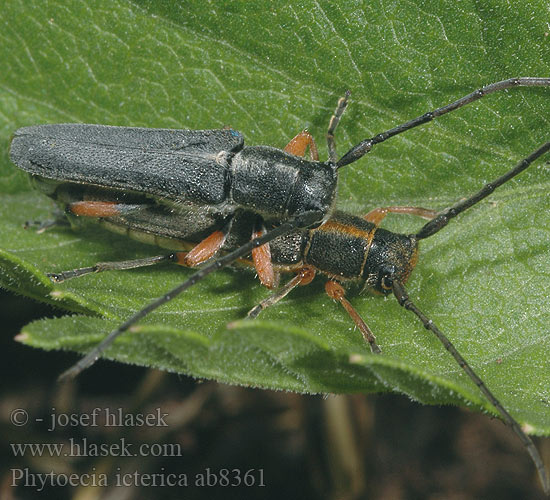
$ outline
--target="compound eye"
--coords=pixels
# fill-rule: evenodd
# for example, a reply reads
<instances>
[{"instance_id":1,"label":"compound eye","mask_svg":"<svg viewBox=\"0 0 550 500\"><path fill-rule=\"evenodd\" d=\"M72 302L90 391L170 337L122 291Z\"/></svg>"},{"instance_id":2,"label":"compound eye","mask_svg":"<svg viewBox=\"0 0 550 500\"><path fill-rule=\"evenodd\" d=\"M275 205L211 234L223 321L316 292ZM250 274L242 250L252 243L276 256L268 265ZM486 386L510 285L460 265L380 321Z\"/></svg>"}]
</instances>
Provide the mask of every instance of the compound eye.
<instances>
[{"instance_id":1,"label":"compound eye","mask_svg":"<svg viewBox=\"0 0 550 500\"><path fill-rule=\"evenodd\" d=\"M385 290L392 290L393 286L393 282L392 278L388 276L383 276L381 282L381 287Z\"/></svg>"}]
</instances>

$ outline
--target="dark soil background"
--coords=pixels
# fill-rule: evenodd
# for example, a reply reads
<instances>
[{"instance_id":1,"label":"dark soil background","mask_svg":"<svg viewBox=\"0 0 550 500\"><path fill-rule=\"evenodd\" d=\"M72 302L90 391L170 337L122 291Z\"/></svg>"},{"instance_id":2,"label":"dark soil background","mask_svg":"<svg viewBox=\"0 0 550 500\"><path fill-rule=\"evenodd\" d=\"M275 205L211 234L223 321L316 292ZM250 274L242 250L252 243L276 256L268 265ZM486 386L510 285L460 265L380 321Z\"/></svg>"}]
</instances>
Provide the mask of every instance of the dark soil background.
<instances>
[{"instance_id":1,"label":"dark soil background","mask_svg":"<svg viewBox=\"0 0 550 500\"><path fill-rule=\"evenodd\" d=\"M70 384L56 384L56 376L78 358L73 353L37 351L13 341L22 326L33 319L57 314L53 309L7 293L0 293L2 391L0 405L1 452L0 459L0 500L69 499L76 500L171 499L295 499L482 499L543 499L533 465L515 434L498 420L452 407L426 407L399 395L309 396L229 386L105 361L101 361ZM70 450L70 440L79 443L116 446L123 439L135 450L144 442L152 452L124 458L110 452L104 457L82 449L81 457L57 457L47 451L16 457L11 443L64 443L63 454ZM50 431L52 415L90 415L94 408L131 415L167 413L166 423L150 426L66 425ZM78 478L107 477L108 487L74 487L57 485L72 474ZM27 411L29 422L19 427L9 421L13 411L18 408ZM550 439L536 440L546 463L550 463ZM169 478L187 482L187 486L162 486ZM116 476L124 476L126 486L116 486ZM15 477L26 472L27 476L15 481L19 486L12 486ZM41 486L39 477L45 478L46 485Z\"/></svg>"}]
</instances>

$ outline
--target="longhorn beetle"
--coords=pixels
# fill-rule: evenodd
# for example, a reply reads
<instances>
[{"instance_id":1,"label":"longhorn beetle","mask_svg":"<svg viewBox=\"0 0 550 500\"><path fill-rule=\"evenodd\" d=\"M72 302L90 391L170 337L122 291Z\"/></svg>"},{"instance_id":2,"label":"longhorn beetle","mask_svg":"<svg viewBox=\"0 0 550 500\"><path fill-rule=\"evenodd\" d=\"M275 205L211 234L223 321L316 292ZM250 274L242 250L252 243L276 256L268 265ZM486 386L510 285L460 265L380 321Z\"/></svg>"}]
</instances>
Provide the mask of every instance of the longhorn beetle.
<instances>
[{"instance_id":1,"label":"longhorn beetle","mask_svg":"<svg viewBox=\"0 0 550 500\"><path fill-rule=\"evenodd\" d=\"M92 272L142 267L170 260L190 267L211 260L182 283L131 316L59 378L73 377L95 362L114 339L152 311L175 297L211 273L249 255L262 283L271 289L278 286L278 271L297 271L296 276L248 313L248 318L255 318L265 308L279 301L298 285L309 284L317 271L327 275L326 292L346 309L375 354L381 352L370 329L346 298L343 283L360 280L367 287L386 295L393 293L400 305L415 314L426 328L434 334L522 441L536 466L545 493L550 496L550 483L540 455L532 441L439 329L410 299L404 285L417 261L419 241L437 233L453 218L490 195L495 189L522 172L534 161L550 150L550 142L544 144L502 176L487 184L475 194L440 212L418 207L388 207L372 210L363 219L333 210L338 169L358 160L379 143L497 91L519 86L550 86L550 78L514 78L488 85L451 103L359 143L338 160L335 149L334 132L348 103L349 93L341 99L330 121L327 136L329 161L319 163L317 148L311 135L305 131L299 134L282 150L265 146L244 147L243 137L234 130L179 130L132 128L76 124L41 125L22 128L15 132L10 153L12 161L30 174L37 187L58 202L70 217L96 218L108 228L150 243L178 250L170 254L136 260L106 263L49 275L55 283ZM377 227L387 213L404 213L430 219L417 233L405 235L391 232ZM302 158L309 146L311 161ZM212 259L220 251L227 252L222 257Z\"/></svg>"}]
</instances>

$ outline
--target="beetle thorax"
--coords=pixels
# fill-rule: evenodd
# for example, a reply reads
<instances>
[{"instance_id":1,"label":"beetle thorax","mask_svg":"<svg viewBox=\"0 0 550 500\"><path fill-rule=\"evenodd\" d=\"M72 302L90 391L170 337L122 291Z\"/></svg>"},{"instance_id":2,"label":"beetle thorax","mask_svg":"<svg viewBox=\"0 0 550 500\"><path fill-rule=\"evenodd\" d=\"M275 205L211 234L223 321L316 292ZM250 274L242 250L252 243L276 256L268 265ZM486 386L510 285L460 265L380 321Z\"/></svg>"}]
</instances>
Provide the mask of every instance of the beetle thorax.
<instances>
[{"instance_id":1,"label":"beetle thorax","mask_svg":"<svg viewBox=\"0 0 550 500\"><path fill-rule=\"evenodd\" d=\"M231 179L230 198L234 204L240 208L253 211L268 220L280 222L298 214L313 210L328 214L334 201L337 177L335 168L330 164L310 161L271 147L263 146L256 146L245 148L234 156L231 165Z\"/></svg>"}]
</instances>

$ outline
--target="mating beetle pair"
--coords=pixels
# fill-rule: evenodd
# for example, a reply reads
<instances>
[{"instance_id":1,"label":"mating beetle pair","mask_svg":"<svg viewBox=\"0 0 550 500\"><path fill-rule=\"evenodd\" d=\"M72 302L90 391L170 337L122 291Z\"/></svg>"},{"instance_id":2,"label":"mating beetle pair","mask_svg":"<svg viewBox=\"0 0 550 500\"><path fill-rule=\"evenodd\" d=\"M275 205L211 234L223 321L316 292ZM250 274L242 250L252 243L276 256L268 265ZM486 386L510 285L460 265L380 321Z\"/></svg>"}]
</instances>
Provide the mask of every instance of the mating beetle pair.
<instances>
[{"instance_id":1,"label":"mating beetle pair","mask_svg":"<svg viewBox=\"0 0 550 500\"><path fill-rule=\"evenodd\" d=\"M333 210L338 169L359 159L379 143L496 91L518 86L550 86L550 78L517 78L491 84L454 102L359 143L337 161L334 133L349 97L341 98L329 125L328 138L329 161L319 163L316 145L308 132L297 135L284 151L264 146L245 147L241 135L233 130L194 131L130 128L70 124L27 127L16 131L11 148L12 161L31 175L39 188L57 201L70 215L97 219L108 228L176 251L167 255L131 261L106 263L51 275L55 282L96 271L133 268L169 260L190 266L206 264L183 283L130 317L62 377L74 376L94 362L115 338L150 312L185 290L212 272L249 255L262 283L271 288L277 287L279 271L297 271L296 276L250 312L248 317L255 317L266 307L279 301L296 286L309 283L317 270L329 276L325 291L345 308L376 354L380 351L372 332L345 297L344 282L361 281L368 287L385 294L393 293L401 306L413 312L428 330L432 331L521 439L533 459L546 492L550 492L546 471L534 444L449 341L409 298L404 285L417 260L418 241L431 236L446 226L451 219L489 195L497 188L526 169L532 162L550 150L550 143L544 144L507 173L488 184L471 197L439 212L419 207L387 207L374 210L361 218ZM417 233L406 235L397 234L377 227L388 212L405 213L430 219ZM302 158L309 146L311 161ZM226 252L221 258L211 260L219 251Z\"/></svg>"}]
</instances>

